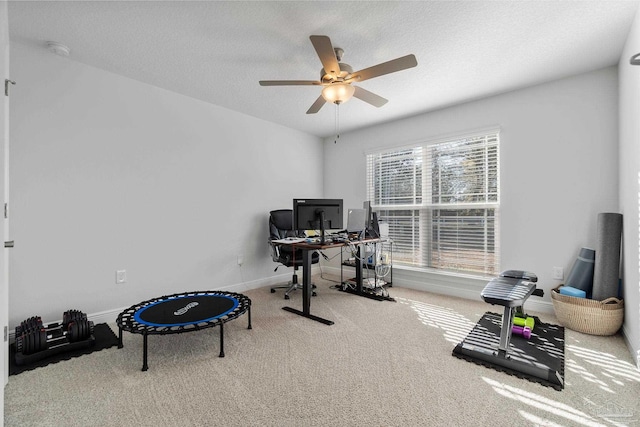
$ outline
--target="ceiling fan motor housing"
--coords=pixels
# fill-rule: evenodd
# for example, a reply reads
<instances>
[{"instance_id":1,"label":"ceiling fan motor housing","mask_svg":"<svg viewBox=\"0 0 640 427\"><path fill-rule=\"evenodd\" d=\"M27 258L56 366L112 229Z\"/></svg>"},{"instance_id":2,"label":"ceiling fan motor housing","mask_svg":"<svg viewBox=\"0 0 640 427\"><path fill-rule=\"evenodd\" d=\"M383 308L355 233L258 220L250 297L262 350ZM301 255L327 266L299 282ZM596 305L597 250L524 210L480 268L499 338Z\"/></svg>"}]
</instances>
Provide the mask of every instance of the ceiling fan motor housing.
<instances>
[{"instance_id":1,"label":"ceiling fan motor housing","mask_svg":"<svg viewBox=\"0 0 640 427\"><path fill-rule=\"evenodd\" d=\"M349 64L343 63L339 63L340 71L337 73L331 73L331 71L327 72L324 68L320 70L320 80L324 83L330 83L336 81L343 81L349 76L353 73L353 68Z\"/></svg>"}]
</instances>

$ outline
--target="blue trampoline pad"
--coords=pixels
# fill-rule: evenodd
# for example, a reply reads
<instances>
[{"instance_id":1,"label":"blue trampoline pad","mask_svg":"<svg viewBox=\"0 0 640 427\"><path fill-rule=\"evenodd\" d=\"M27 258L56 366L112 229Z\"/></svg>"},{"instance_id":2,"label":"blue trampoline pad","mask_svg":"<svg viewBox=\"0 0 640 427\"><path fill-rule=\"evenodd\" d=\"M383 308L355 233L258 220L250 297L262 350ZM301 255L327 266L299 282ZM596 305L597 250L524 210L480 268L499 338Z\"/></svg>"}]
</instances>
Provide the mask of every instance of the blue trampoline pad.
<instances>
[{"instance_id":1,"label":"blue trampoline pad","mask_svg":"<svg viewBox=\"0 0 640 427\"><path fill-rule=\"evenodd\" d=\"M134 319L141 324L149 326L166 327L182 326L209 322L229 314L238 306L239 302L235 297L227 295L184 295L164 300L160 300L137 310L134 314Z\"/></svg>"}]
</instances>

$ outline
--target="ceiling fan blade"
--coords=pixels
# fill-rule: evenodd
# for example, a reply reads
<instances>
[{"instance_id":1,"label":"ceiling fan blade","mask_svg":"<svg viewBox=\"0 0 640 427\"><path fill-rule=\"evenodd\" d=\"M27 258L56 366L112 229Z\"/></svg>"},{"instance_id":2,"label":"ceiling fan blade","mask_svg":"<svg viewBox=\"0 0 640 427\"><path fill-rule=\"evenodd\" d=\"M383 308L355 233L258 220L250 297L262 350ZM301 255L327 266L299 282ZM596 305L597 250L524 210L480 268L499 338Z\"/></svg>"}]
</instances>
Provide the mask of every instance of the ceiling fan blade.
<instances>
[{"instance_id":1,"label":"ceiling fan blade","mask_svg":"<svg viewBox=\"0 0 640 427\"><path fill-rule=\"evenodd\" d=\"M322 63L324 71L328 74L336 74L340 73L340 69L330 38L326 36L312 35L310 39Z\"/></svg>"},{"instance_id":2,"label":"ceiling fan blade","mask_svg":"<svg viewBox=\"0 0 640 427\"><path fill-rule=\"evenodd\" d=\"M417 61L414 55L412 54L402 57L376 65L353 73L351 75L355 80L359 82L376 77L395 72L414 67L417 65Z\"/></svg>"},{"instance_id":3,"label":"ceiling fan blade","mask_svg":"<svg viewBox=\"0 0 640 427\"><path fill-rule=\"evenodd\" d=\"M326 102L322 95L317 98L317 99L311 107L307 110L306 114L314 114L318 112Z\"/></svg>"},{"instance_id":4,"label":"ceiling fan blade","mask_svg":"<svg viewBox=\"0 0 640 427\"><path fill-rule=\"evenodd\" d=\"M319 81L303 80L264 80L258 82L262 86L278 86L299 85L319 85L323 84Z\"/></svg>"},{"instance_id":5,"label":"ceiling fan blade","mask_svg":"<svg viewBox=\"0 0 640 427\"><path fill-rule=\"evenodd\" d=\"M382 97L364 89L363 88L354 86L355 91L353 96L370 104L376 107L380 107L386 104L388 100Z\"/></svg>"}]
</instances>

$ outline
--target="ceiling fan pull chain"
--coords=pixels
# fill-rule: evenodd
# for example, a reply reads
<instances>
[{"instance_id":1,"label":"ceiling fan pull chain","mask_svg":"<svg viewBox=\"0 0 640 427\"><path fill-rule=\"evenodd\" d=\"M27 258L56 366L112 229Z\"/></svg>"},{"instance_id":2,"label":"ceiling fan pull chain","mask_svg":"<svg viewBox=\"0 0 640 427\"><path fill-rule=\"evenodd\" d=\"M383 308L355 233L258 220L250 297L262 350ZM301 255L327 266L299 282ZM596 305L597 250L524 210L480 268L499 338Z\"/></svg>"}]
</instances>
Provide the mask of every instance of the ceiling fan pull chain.
<instances>
[{"instance_id":1,"label":"ceiling fan pull chain","mask_svg":"<svg viewBox=\"0 0 640 427\"><path fill-rule=\"evenodd\" d=\"M338 140L340 136L339 133L339 103L336 103L335 112L335 127L336 139L334 140L334 144L338 143L337 142L337 138Z\"/></svg>"}]
</instances>

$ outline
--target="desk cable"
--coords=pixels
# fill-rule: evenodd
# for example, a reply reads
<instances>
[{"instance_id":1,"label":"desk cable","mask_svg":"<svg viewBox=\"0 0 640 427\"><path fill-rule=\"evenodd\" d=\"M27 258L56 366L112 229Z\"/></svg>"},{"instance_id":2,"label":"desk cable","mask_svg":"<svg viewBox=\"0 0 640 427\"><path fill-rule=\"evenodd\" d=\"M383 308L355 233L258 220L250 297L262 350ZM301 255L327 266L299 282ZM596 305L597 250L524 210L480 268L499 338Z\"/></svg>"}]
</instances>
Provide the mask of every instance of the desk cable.
<instances>
[{"instance_id":1,"label":"desk cable","mask_svg":"<svg viewBox=\"0 0 640 427\"><path fill-rule=\"evenodd\" d=\"M323 265L319 264L320 271L320 275L321 279L322 279L335 283L339 285L341 282L330 278L324 277L323 273L322 266ZM340 253L337 253L331 257L328 257L327 255L320 251L318 251L326 261L330 261L337 257ZM338 286L334 285L329 288L334 289Z\"/></svg>"}]
</instances>

